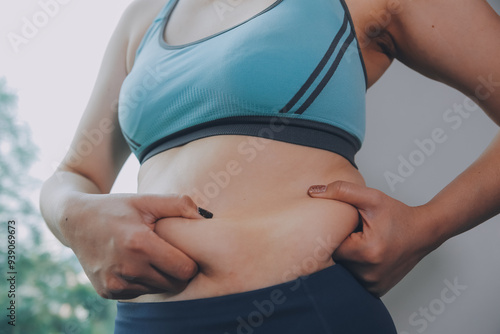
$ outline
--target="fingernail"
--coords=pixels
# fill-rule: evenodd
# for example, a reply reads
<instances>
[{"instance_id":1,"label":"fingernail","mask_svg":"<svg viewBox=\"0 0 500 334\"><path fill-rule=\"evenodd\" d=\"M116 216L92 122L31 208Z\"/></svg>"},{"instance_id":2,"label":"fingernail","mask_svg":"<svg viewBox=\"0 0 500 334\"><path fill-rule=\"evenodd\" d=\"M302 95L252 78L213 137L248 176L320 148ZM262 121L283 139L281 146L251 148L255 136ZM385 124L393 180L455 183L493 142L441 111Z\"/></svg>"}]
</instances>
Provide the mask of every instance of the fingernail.
<instances>
[{"instance_id":1,"label":"fingernail","mask_svg":"<svg viewBox=\"0 0 500 334\"><path fill-rule=\"evenodd\" d=\"M327 188L327 186L325 185L313 185L315 186L311 186L308 191L309 193L314 194L322 193L326 192Z\"/></svg>"},{"instance_id":2,"label":"fingernail","mask_svg":"<svg viewBox=\"0 0 500 334\"><path fill-rule=\"evenodd\" d=\"M211 219L213 217L213 213L210 212L200 207L198 207L198 213L203 217L207 219Z\"/></svg>"}]
</instances>

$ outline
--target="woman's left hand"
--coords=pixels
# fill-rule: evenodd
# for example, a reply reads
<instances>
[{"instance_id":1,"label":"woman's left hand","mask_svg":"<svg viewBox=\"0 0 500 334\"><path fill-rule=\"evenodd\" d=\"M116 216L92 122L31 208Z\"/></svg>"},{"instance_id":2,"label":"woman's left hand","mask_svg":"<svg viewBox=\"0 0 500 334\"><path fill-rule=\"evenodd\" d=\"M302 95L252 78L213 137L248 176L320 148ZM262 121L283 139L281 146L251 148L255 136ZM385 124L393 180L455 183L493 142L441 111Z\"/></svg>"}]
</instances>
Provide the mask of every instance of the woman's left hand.
<instances>
[{"instance_id":1,"label":"woman's left hand","mask_svg":"<svg viewBox=\"0 0 500 334\"><path fill-rule=\"evenodd\" d=\"M439 246L438 237L426 217L427 213L425 206L411 207L386 195L382 192L375 189L344 181L337 181L325 186L314 186L309 189L309 196L316 198L338 200L353 205L358 209L363 226L362 231L353 233L338 247L333 256L334 260L340 262L359 279L368 290L378 296L382 296L394 286L426 255Z\"/></svg>"}]
</instances>

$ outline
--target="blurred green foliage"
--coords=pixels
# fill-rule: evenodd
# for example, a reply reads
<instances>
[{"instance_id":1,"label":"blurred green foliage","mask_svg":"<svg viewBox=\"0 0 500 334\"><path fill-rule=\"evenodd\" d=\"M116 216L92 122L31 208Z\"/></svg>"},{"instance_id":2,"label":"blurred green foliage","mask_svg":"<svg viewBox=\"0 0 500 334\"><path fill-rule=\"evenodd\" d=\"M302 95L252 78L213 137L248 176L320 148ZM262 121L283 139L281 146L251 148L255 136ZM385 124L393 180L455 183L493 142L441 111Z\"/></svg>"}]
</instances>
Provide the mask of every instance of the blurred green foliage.
<instances>
[{"instance_id":1,"label":"blurred green foliage","mask_svg":"<svg viewBox=\"0 0 500 334\"><path fill-rule=\"evenodd\" d=\"M37 189L41 186L41 182L28 176L29 169L36 160L37 149L30 137L30 131L27 125L19 123L16 117L16 107L17 97L7 87L5 79L0 78L0 220L1 224L0 241L0 266L2 273L1 277L5 277L7 270L7 220L16 220L16 247L15 251L16 291L15 295L16 315L15 327L8 325L7 308L10 302L7 293L9 289L7 280L3 278L0 282L0 304L1 314L0 333L39 334L99 334L112 333L116 311L115 302L100 298L91 285L84 277L83 271L73 253L52 238L47 238L48 230L37 208L32 202ZM49 124L46 131L53 131Z\"/></svg>"}]
</instances>

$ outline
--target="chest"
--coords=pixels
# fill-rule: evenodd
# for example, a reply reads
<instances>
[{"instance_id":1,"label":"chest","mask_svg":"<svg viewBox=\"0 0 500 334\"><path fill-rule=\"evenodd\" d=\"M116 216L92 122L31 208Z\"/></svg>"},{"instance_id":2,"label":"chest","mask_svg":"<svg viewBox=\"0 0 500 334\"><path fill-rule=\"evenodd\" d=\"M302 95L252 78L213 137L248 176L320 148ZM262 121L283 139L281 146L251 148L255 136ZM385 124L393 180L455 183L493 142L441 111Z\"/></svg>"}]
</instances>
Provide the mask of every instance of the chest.
<instances>
[{"instance_id":1,"label":"chest","mask_svg":"<svg viewBox=\"0 0 500 334\"><path fill-rule=\"evenodd\" d=\"M141 157L146 147L170 135L177 136L187 128L204 127L211 122L247 117L277 117L340 126L362 140L364 129L364 111L365 79L363 66L348 13L343 0L276 0L272 2L261 2L262 7L254 7L250 15L244 9L236 22L219 22L220 26L203 34L195 19L203 10L195 11L190 18L189 12L176 12L183 0L173 0L155 20L145 37L135 60L134 67L125 80L120 91L119 116L122 131L136 143L142 143L134 153ZM193 33L192 37L177 40L169 39L168 34L183 27ZM184 19L189 20L177 26L173 20L176 13L185 14Z\"/></svg>"},{"instance_id":2,"label":"chest","mask_svg":"<svg viewBox=\"0 0 500 334\"><path fill-rule=\"evenodd\" d=\"M222 32L237 26L270 9L278 4L282 0L251 0L253 1L237 0L176 0L172 10L169 14L163 33L163 37L167 44L172 45L181 45L191 43Z\"/></svg>"},{"instance_id":3,"label":"chest","mask_svg":"<svg viewBox=\"0 0 500 334\"><path fill-rule=\"evenodd\" d=\"M152 28L140 56L136 59L135 70L130 73L126 81L143 83L145 75L149 75L153 72L158 74L157 82L162 84L157 88L148 90L149 96L141 101L172 100L171 96L201 95L191 89L203 87L205 95L208 88L223 92L234 98L257 103L267 110L279 109L298 91L324 88L328 82L332 82L331 89L340 92L344 89L349 90L358 81L364 86L360 59L348 13L343 0L315 0L314 4L305 0L258 0L252 1L234 0L202 1L196 6L192 0L172 0L162 20L158 19ZM311 81L318 81L314 86Z\"/></svg>"}]
</instances>

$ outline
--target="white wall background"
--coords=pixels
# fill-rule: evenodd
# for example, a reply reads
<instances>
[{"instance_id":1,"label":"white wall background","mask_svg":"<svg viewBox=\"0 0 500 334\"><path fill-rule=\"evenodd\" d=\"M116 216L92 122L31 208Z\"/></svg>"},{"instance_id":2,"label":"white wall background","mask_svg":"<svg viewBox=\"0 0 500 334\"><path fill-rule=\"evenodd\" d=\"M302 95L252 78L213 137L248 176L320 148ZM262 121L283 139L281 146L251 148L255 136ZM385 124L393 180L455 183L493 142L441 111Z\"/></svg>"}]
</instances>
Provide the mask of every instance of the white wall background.
<instances>
[{"instance_id":1,"label":"white wall background","mask_svg":"<svg viewBox=\"0 0 500 334\"><path fill-rule=\"evenodd\" d=\"M7 78L9 86L15 89L19 96L19 117L31 126L34 140L40 148L39 161L32 170L32 175L42 180L50 176L67 149L92 89L105 48L122 12L131 1L66 0L65 5L62 0L54 14L16 53L6 36L10 32L20 34L24 17L31 21L42 9L39 1L26 0L21 2L0 2L0 75ZM471 163L487 145L497 131L497 127L478 109L455 130L442 116L456 104L464 104L464 96L445 86L429 80L396 62L387 73L368 93L367 141L356 159L369 186L377 188L410 205L424 204ZM500 217L495 217L477 228L449 241L422 261L407 277L384 298L401 334L425 333L430 334L500 334ZM418 148L413 141L427 139L435 128L442 128L447 138L445 142L437 145L434 153L426 158L404 182L396 184L393 192L384 176L385 171L397 172L399 154L407 159ZM122 171L113 192L135 192L138 162L132 156ZM447 283L456 281L464 289L455 295L449 293L444 296L455 300L445 303L441 294ZM491 4L500 12L500 0L489 0Z\"/></svg>"}]
</instances>

